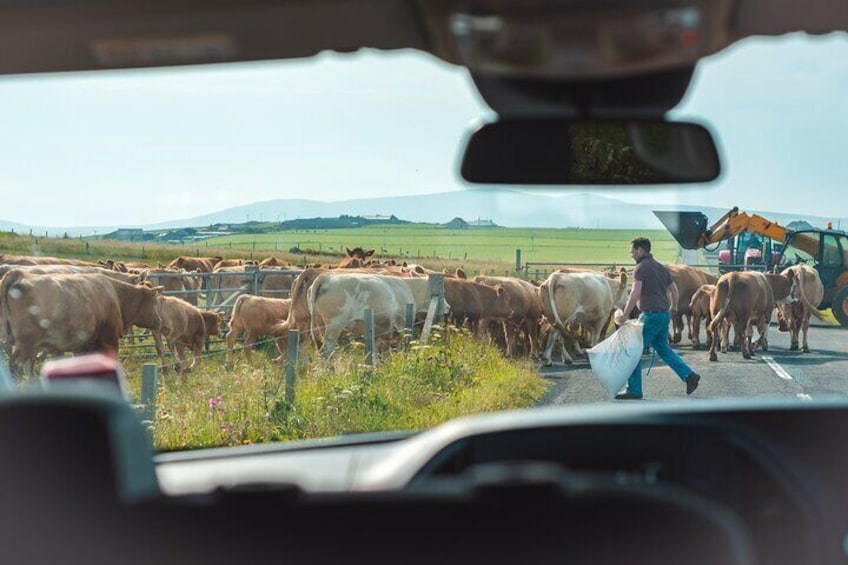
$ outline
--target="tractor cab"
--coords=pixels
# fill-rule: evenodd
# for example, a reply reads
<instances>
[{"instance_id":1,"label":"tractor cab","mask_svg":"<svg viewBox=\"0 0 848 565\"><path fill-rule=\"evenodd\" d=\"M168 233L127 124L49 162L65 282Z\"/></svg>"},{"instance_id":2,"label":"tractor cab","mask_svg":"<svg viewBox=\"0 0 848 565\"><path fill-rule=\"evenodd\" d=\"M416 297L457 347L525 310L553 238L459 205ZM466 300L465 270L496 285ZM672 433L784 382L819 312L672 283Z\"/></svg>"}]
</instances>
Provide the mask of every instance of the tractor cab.
<instances>
[{"instance_id":1,"label":"tractor cab","mask_svg":"<svg viewBox=\"0 0 848 565\"><path fill-rule=\"evenodd\" d=\"M727 240L723 243L724 248L719 250L719 270L722 274L727 272L739 270L768 270L779 261L781 245L769 238L755 233L743 232L734 237Z\"/></svg>"},{"instance_id":2,"label":"tractor cab","mask_svg":"<svg viewBox=\"0 0 848 565\"><path fill-rule=\"evenodd\" d=\"M819 306L823 308L830 306L836 294L848 285L848 233L836 230L805 230L790 233L785 241L779 264L781 268L801 264L809 265L817 270L825 289L823 302Z\"/></svg>"}]
</instances>

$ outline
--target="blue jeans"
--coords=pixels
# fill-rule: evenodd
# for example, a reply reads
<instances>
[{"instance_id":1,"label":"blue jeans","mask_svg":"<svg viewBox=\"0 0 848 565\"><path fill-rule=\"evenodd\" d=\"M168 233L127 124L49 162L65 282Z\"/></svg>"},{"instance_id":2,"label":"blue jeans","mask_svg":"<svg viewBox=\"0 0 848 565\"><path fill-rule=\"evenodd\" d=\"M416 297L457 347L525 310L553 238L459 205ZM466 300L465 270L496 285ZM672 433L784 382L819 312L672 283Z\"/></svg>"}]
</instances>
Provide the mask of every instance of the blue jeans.
<instances>
[{"instance_id":1,"label":"blue jeans","mask_svg":"<svg viewBox=\"0 0 848 565\"><path fill-rule=\"evenodd\" d=\"M668 330L670 319L670 312L645 312L640 317L643 322L643 335L644 347L652 346L654 350L683 381L694 372L668 344ZM633 394L642 394L642 373L640 360L628 380L627 391Z\"/></svg>"}]
</instances>

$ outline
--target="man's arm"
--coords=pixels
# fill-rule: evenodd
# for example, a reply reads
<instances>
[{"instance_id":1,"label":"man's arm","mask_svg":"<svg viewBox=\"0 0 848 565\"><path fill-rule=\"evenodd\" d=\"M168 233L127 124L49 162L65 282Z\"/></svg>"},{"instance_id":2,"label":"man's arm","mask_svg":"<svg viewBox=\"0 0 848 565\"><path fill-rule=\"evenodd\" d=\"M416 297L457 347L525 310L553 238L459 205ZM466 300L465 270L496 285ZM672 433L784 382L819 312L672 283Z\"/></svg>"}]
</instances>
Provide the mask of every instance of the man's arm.
<instances>
[{"instance_id":1,"label":"man's arm","mask_svg":"<svg viewBox=\"0 0 848 565\"><path fill-rule=\"evenodd\" d=\"M627 302L625 307L623 311L625 320L629 318L630 314L637 304L641 294L642 281L638 280L634 280L632 288Z\"/></svg>"},{"instance_id":2,"label":"man's arm","mask_svg":"<svg viewBox=\"0 0 848 565\"><path fill-rule=\"evenodd\" d=\"M676 313L679 299L679 291L676 284L673 280L669 288L671 296L671 305L670 309L672 313Z\"/></svg>"}]
</instances>

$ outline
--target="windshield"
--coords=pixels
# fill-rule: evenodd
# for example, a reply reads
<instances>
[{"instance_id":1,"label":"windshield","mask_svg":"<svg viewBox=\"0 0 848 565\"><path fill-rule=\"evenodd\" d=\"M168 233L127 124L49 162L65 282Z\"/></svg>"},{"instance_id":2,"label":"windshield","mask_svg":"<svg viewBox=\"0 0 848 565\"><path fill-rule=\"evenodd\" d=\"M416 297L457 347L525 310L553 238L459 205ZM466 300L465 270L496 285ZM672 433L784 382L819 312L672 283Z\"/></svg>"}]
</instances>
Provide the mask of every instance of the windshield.
<instances>
[{"instance_id":1,"label":"windshield","mask_svg":"<svg viewBox=\"0 0 848 565\"><path fill-rule=\"evenodd\" d=\"M699 64L687 95L670 116L707 125L718 141L724 172L714 183L641 188L470 186L457 176L462 145L475 121L495 119L465 71L414 51L321 55L305 60L153 70L10 77L0 80L0 104L5 108L0 157L5 198L0 230L3 355L18 386L39 386L46 359L98 351L115 352L126 374L127 394L144 414L159 450L170 450L336 436L349 433L425 429L461 415L541 406L630 400L770 396L807 401L848 391L838 369L848 353L841 327L848 323L848 269L843 190L848 183L843 153L848 141L844 88L848 85L848 39L842 34L745 40ZM754 229L693 249L682 249L652 211L701 211L711 225L734 207L779 225L782 231ZM808 239L787 239L800 229Z\"/></svg>"}]
</instances>

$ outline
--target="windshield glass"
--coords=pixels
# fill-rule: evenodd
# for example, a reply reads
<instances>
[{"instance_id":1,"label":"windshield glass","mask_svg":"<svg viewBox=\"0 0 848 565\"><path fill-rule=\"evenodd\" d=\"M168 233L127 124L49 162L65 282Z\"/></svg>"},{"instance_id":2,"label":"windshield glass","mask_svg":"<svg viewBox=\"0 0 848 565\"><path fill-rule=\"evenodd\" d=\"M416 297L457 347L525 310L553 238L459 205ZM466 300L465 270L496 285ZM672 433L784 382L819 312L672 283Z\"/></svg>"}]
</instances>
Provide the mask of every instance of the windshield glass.
<instances>
[{"instance_id":1,"label":"windshield glass","mask_svg":"<svg viewBox=\"0 0 848 565\"><path fill-rule=\"evenodd\" d=\"M3 353L16 384L36 387L46 359L96 351L115 352L126 374L128 394L144 413L159 449L168 450L335 436L346 433L424 429L461 415L539 406L620 400L777 396L797 401L848 392L848 386L831 381L848 352L840 325L848 324L848 273L843 190L846 185L848 39L838 35L745 40L699 64L687 95L670 116L707 125L718 142L724 173L714 183L655 187L494 187L466 185L457 174L463 142L474 123L496 117L477 93L466 71L413 51L318 56L305 60L153 70L10 77L0 79L0 102L5 110L0 153L5 200L1 228ZM732 234L684 250L654 214L654 210L703 212L711 225L733 208L765 218L765 223L729 223ZM635 372L607 349L586 353L599 342L642 362ZM750 306L768 293L768 306ZM793 229L810 237L791 241ZM833 235L818 238L830 222Z\"/></svg>"}]
</instances>

